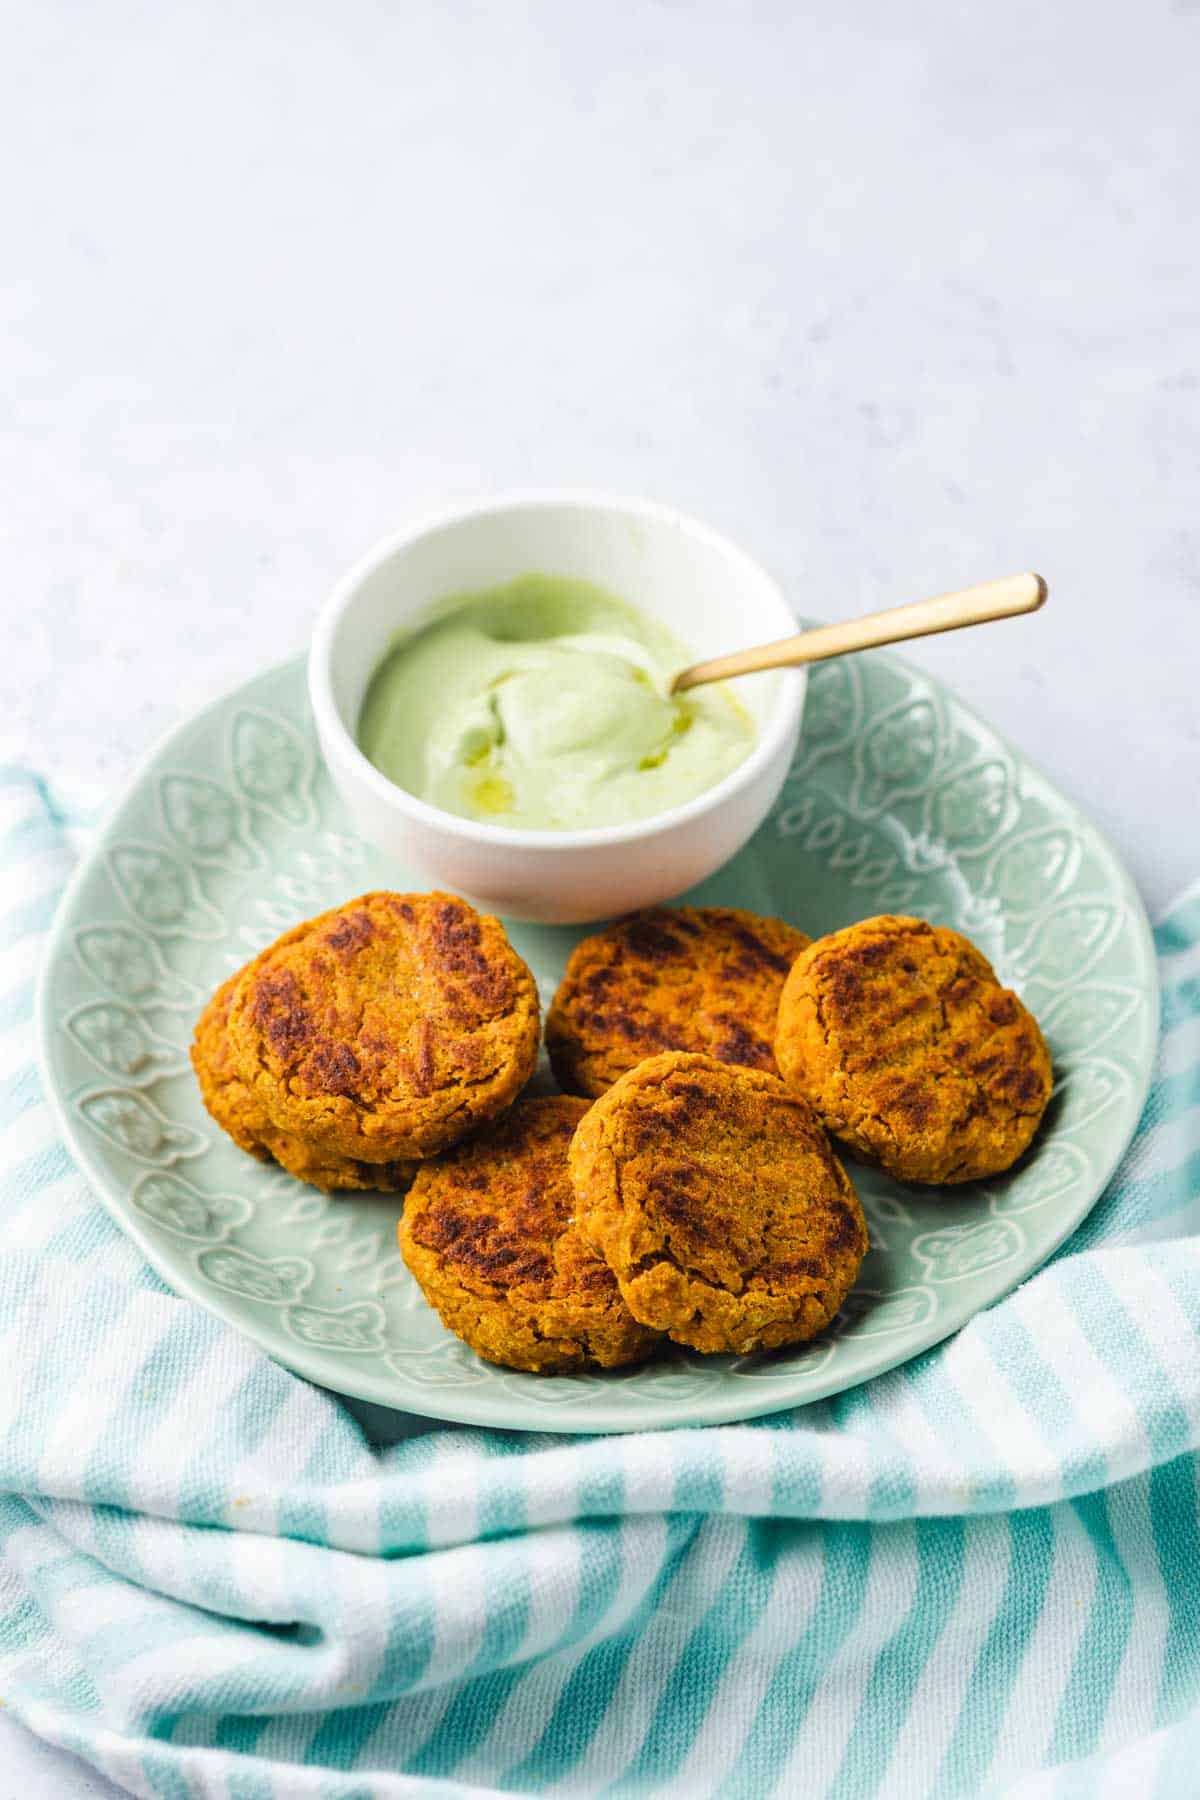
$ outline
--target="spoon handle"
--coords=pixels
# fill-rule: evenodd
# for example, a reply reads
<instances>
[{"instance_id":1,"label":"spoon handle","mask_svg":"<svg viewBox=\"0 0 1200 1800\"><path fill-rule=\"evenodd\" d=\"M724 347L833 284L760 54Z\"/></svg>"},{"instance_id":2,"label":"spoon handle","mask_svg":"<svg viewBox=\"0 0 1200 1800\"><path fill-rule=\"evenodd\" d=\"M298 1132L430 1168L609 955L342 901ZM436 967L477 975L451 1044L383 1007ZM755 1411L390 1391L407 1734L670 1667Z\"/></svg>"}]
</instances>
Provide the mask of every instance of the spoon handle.
<instances>
[{"instance_id":1,"label":"spoon handle","mask_svg":"<svg viewBox=\"0 0 1200 1800\"><path fill-rule=\"evenodd\" d=\"M1041 607L1048 595L1047 585L1039 574L1024 573L831 625L825 625L791 637L692 665L675 676L671 689L674 694L701 684L771 669L801 665L922 636L931 635L1032 612Z\"/></svg>"}]
</instances>

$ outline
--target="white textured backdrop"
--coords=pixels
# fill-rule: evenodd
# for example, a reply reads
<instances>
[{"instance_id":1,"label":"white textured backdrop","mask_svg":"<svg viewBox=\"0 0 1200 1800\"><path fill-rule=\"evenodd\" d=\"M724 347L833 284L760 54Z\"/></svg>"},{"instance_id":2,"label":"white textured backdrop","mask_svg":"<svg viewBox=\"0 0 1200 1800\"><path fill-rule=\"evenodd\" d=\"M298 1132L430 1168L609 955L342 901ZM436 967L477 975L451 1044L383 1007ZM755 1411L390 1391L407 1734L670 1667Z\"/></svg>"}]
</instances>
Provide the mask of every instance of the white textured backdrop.
<instances>
[{"instance_id":1,"label":"white textured backdrop","mask_svg":"<svg viewBox=\"0 0 1200 1800\"><path fill-rule=\"evenodd\" d=\"M525 484L592 484L651 495L701 513L737 536L783 580L799 609L832 617L1035 565L1051 580L1052 606L1040 617L913 650L1001 727L1109 831L1155 904L1200 868L1200 219L1200 7L1195 0L1010 0L1004 7L855 0L832 6L609 0L604 4L258 0L254 7L44 0L2 7L0 147L5 173L0 394L0 734L58 778L117 786L161 730L265 661L303 647L316 604L348 562L407 517L462 496ZM0 1725L0 1796L40 1800L102 1791Z\"/></svg>"}]
</instances>

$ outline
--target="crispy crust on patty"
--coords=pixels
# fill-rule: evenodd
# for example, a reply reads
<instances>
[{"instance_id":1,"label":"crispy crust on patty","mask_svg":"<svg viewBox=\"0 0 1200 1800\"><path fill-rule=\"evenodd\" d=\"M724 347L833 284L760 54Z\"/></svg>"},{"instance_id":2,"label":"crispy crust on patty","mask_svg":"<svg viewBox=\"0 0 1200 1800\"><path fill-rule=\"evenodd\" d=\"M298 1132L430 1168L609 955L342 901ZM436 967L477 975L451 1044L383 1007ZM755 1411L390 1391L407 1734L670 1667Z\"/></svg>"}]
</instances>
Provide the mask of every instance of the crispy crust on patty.
<instances>
[{"instance_id":1,"label":"crispy crust on patty","mask_svg":"<svg viewBox=\"0 0 1200 1800\"><path fill-rule=\"evenodd\" d=\"M190 1054L204 1103L211 1116L240 1148L261 1161L274 1160L293 1176L327 1192L354 1190L395 1192L406 1188L417 1165L410 1160L371 1165L317 1150L300 1139L274 1127L256 1105L251 1091L236 1071L231 1058L226 1028L229 1007L241 970L219 987L198 1019Z\"/></svg>"},{"instance_id":2,"label":"crispy crust on patty","mask_svg":"<svg viewBox=\"0 0 1200 1800\"><path fill-rule=\"evenodd\" d=\"M638 912L584 939L573 952L546 1019L547 1048L556 1077L566 1090L596 1097L636 1063L667 1050L703 1053L724 1061L776 1072L773 1044L778 1003L789 968L810 939L782 921L735 909L682 907Z\"/></svg>"},{"instance_id":3,"label":"crispy crust on patty","mask_svg":"<svg viewBox=\"0 0 1200 1800\"><path fill-rule=\"evenodd\" d=\"M863 1156L902 1180L944 1184L980 1178L1006 1170L1031 1143L1052 1092L1051 1060L1040 1028L1014 993L1002 987L986 958L960 934L918 919L886 915L858 923L816 942L798 959L784 987L775 1050L785 1081L812 1103L827 1128Z\"/></svg>"},{"instance_id":4,"label":"crispy crust on patty","mask_svg":"<svg viewBox=\"0 0 1200 1800\"><path fill-rule=\"evenodd\" d=\"M231 1060L257 1106L272 1124L324 1152L372 1163L432 1156L509 1106L534 1071L539 1038L538 998L532 974L510 945L500 923L452 895L376 893L363 896L290 930L246 967L235 987L227 1018Z\"/></svg>"},{"instance_id":5,"label":"crispy crust on patty","mask_svg":"<svg viewBox=\"0 0 1200 1800\"><path fill-rule=\"evenodd\" d=\"M417 1175L399 1227L399 1244L408 1267L447 1327L487 1360L538 1373L568 1372L592 1366L611 1367L644 1359L656 1347L658 1336L637 1323L626 1308L610 1270L582 1239L573 1221L573 1197L567 1172L567 1149L587 1103L568 1096L521 1101L495 1124Z\"/></svg>"},{"instance_id":6,"label":"crispy crust on patty","mask_svg":"<svg viewBox=\"0 0 1200 1800\"><path fill-rule=\"evenodd\" d=\"M806 1341L828 1326L852 1285L868 1244L858 1197L810 1109L774 1076L696 1055L665 1052L623 1075L581 1120L571 1145L570 1166L582 1231L611 1267L634 1317L697 1350L744 1352Z\"/></svg>"}]
</instances>

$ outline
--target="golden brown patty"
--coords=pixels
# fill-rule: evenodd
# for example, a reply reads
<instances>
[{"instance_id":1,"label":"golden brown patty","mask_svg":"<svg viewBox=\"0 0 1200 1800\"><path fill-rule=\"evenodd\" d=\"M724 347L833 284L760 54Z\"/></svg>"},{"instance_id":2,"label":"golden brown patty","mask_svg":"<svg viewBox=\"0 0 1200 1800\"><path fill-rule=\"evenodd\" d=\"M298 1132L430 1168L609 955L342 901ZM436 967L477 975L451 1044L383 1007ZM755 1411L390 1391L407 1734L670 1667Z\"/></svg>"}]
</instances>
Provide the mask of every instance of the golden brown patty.
<instances>
[{"instance_id":1,"label":"golden brown patty","mask_svg":"<svg viewBox=\"0 0 1200 1800\"><path fill-rule=\"evenodd\" d=\"M399 1227L399 1241L407 1266L447 1327L487 1360L534 1372L552 1373L594 1366L610 1367L641 1360L655 1348L659 1338L632 1319L608 1267L583 1241L573 1221L573 1197L567 1172L567 1152L577 1123L587 1108L579 1099L556 1097L519 1102L502 1120L417 1175Z\"/></svg>"},{"instance_id":2,"label":"golden brown patty","mask_svg":"<svg viewBox=\"0 0 1200 1800\"><path fill-rule=\"evenodd\" d=\"M256 1105L252 1093L233 1067L226 1029L228 1010L241 970L221 985L208 1003L196 1025L191 1057L206 1108L214 1119L242 1149L260 1160L273 1159L292 1175L326 1191L347 1190L400 1191L407 1186L417 1165L410 1161L370 1164L318 1151L300 1139L274 1127Z\"/></svg>"},{"instance_id":3,"label":"golden brown patty","mask_svg":"<svg viewBox=\"0 0 1200 1800\"><path fill-rule=\"evenodd\" d=\"M639 1061L668 1049L705 1053L719 1060L776 1072L773 1045L778 1002L788 970L810 939L781 921L729 908L643 910L581 941L571 956L546 1020L547 1046L556 1077L567 1090L597 1097Z\"/></svg>"},{"instance_id":4,"label":"golden brown patty","mask_svg":"<svg viewBox=\"0 0 1200 1800\"><path fill-rule=\"evenodd\" d=\"M1006 1170L1030 1144L1053 1089L1050 1056L1036 1021L1012 992L1001 987L989 962L963 936L914 918L884 916L861 922L816 942L796 961L780 1005L776 1053L787 1084L810 1100L828 1129L899 1179L950 1184Z\"/></svg>"},{"instance_id":5,"label":"golden brown patty","mask_svg":"<svg viewBox=\"0 0 1200 1800\"><path fill-rule=\"evenodd\" d=\"M772 1075L693 1055L665 1052L623 1075L582 1119L571 1146L570 1167L582 1231L611 1267L633 1316L698 1350L743 1352L805 1341L820 1332L837 1313L867 1250L866 1228L855 1192L810 1109Z\"/></svg>"},{"instance_id":6,"label":"golden brown patty","mask_svg":"<svg viewBox=\"0 0 1200 1800\"><path fill-rule=\"evenodd\" d=\"M447 893L405 894L371 893L291 930L250 964L235 987L227 1023L232 1060L260 1110L275 1126L338 1156L373 1162L434 1155L509 1105L535 1069L540 1015L533 975L512 949L499 922Z\"/></svg>"}]
</instances>

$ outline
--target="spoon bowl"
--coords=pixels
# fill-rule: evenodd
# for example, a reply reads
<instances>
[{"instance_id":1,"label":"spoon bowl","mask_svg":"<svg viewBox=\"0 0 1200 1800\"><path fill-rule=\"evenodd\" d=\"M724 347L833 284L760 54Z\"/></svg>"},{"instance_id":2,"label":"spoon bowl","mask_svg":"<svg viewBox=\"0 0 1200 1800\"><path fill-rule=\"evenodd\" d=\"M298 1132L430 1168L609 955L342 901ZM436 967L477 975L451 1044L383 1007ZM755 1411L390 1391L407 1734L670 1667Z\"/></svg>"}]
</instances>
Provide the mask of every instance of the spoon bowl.
<instances>
[{"instance_id":1,"label":"spoon bowl","mask_svg":"<svg viewBox=\"0 0 1200 1800\"><path fill-rule=\"evenodd\" d=\"M308 661L310 696L320 744L334 782L361 833L395 862L398 887L413 877L451 889L512 918L558 923L586 923L673 898L711 874L739 850L763 821L783 785L797 741L805 692L805 672L789 668L732 686L756 725L756 741L745 759L713 788L649 818L571 831L520 829L444 812L394 783L368 760L357 743L358 718L372 674L397 637L448 596L487 589L533 571L582 579L630 601L701 655L715 656L739 625L750 635L782 637L795 621L779 586L745 552L707 526L651 503L552 491L466 508L406 530L378 547L340 582L319 617Z\"/></svg>"}]
</instances>

